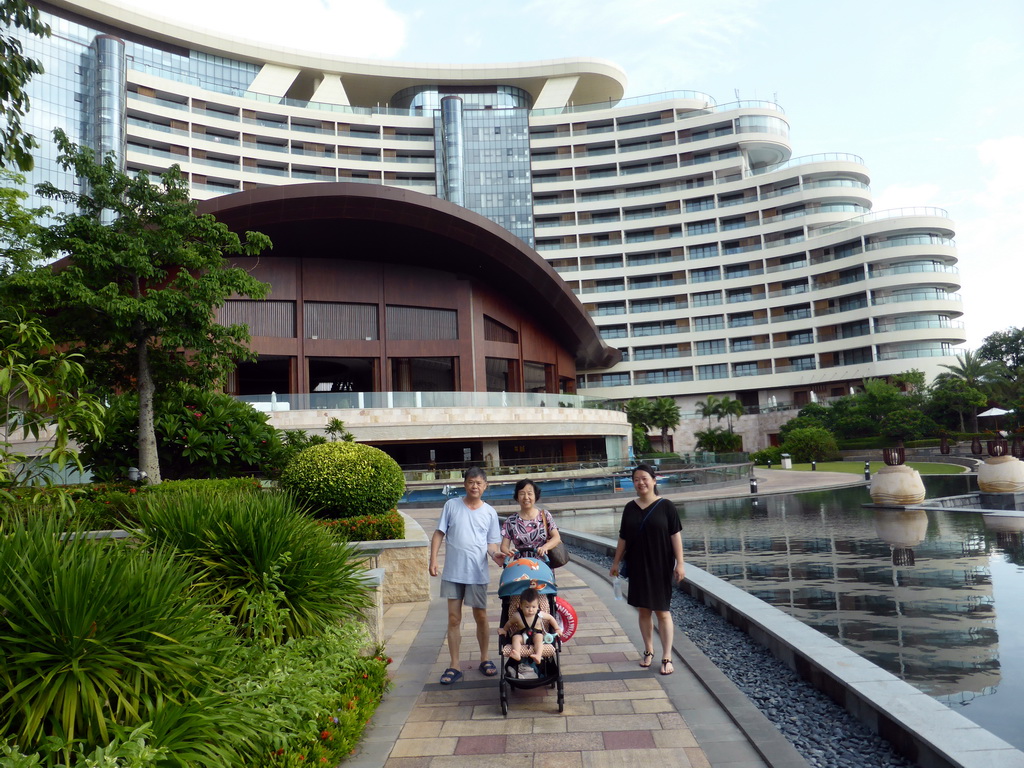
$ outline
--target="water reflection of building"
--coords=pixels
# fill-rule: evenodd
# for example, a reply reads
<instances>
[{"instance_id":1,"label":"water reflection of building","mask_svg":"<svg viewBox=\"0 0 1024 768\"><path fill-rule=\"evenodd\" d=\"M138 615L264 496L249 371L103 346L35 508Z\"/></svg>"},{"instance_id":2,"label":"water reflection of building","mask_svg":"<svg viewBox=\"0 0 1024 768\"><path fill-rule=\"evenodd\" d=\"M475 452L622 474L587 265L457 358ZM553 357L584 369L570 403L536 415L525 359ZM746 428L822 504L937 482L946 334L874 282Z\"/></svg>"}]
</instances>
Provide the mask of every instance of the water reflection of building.
<instances>
[{"instance_id":1,"label":"water reflection of building","mask_svg":"<svg viewBox=\"0 0 1024 768\"><path fill-rule=\"evenodd\" d=\"M926 520L927 537L917 515L884 520L880 527L869 512L830 517L824 504L812 509L781 498L767 501L767 510L755 520L687 516L683 531L687 560L779 608L828 635L933 696L949 700L991 693L1001 679L987 536L980 518L974 527L963 531L964 519L933 511ZM946 529L951 535L938 537L939 529ZM880 540L878 533L885 533L889 541Z\"/></svg>"}]
</instances>

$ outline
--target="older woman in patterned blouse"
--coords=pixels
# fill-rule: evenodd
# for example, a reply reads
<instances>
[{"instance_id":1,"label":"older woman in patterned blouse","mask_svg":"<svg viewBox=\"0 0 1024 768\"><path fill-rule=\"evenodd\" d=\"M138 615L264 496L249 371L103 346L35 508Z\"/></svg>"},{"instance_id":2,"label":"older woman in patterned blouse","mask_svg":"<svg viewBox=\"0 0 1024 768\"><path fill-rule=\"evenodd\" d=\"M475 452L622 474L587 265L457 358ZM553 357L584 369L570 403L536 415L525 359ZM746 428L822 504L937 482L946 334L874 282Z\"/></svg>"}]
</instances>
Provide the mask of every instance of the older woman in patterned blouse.
<instances>
[{"instance_id":1,"label":"older woman in patterned blouse","mask_svg":"<svg viewBox=\"0 0 1024 768\"><path fill-rule=\"evenodd\" d=\"M515 484L514 497L520 506L520 510L507 518L502 528L502 540L499 553L494 558L499 565L503 564L506 557L517 551L534 550L541 559L562 540L551 513L534 506L540 495L540 490L532 480L524 479Z\"/></svg>"}]
</instances>

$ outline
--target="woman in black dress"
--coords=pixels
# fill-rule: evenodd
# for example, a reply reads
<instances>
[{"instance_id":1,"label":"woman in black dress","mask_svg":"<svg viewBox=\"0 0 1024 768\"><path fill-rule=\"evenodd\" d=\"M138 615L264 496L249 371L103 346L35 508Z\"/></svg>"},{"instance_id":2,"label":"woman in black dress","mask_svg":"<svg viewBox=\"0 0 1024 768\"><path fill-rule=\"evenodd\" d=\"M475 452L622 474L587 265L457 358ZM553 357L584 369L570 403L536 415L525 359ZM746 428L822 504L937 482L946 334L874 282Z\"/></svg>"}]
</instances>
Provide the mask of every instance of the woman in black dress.
<instances>
[{"instance_id":1,"label":"woman in black dress","mask_svg":"<svg viewBox=\"0 0 1024 768\"><path fill-rule=\"evenodd\" d=\"M638 609L640 630L645 647L640 667L650 667L654 657L653 644L653 617L657 616L659 634L663 650L660 674L669 676L674 670L671 656L674 625L670 612L673 581L681 581L684 577L684 566L680 519L672 501L657 497L655 470L646 464L640 464L634 469L632 477L637 498L628 502L623 511L618 542L609 573L613 578L618 576L620 564L624 557L628 562L628 603Z\"/></svg>"}]
</instances>

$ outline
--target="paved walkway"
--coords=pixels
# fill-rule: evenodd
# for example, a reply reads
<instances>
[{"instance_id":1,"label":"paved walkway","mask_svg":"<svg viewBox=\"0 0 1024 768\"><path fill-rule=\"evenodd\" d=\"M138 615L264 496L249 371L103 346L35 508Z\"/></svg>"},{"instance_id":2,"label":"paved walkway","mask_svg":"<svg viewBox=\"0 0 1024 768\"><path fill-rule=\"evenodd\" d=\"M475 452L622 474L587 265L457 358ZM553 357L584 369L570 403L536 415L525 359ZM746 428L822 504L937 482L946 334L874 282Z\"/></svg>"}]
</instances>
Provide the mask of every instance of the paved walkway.
<instances>
[{"instance_id":1,"label":"paved walkway","mask_svg":"<svg viewBox=\"0 0 1024 768\"><path fill-rule=\"evenodd\" d=\"M614 601L607 573L582 560L558 570L559 596L569 600L579 619L578 631L562 649L561 660L565 691L564 713L558 713L554 689L510 692L508 717L501 715L497 680L480 674L474 623L468 610L462 627L463 679L448 687L437 682L448 663L445 601L437 597L438 579L432 579L432 600L387 606L383 622L394 685L375 715L356 755L345 765L354 768L475 768L482 766L529 768L607 768L622 766L698 768L807 768L807 763L734 685L680 632L675 633L675 674L661 677L657 658L650 669L639 669L641 643L634 610L623 601ZM778 493L848 485L864 478L842 474L758 470L760 493ZM680 500L750 494L747 485L680 493L671 497ZM410 510L429 536L440 510ZM496 596L490 613L492 631L496 631L500 608ZM499 571L492 567L492 594L496 594ZM626 498L592 504L605 508Z\"/></svg>"}]
</instances>

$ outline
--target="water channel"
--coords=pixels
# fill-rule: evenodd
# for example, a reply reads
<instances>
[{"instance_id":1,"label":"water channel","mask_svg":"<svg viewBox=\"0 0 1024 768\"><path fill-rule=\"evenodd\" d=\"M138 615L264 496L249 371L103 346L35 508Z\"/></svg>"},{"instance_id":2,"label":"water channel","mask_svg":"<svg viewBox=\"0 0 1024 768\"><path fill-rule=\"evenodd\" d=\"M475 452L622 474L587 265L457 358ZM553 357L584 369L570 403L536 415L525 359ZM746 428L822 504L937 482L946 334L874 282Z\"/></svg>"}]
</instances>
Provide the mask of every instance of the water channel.
<instances>
[{"instance_id":1,"label":"water channel","mask_svg":"<svg viewBox=\"0 0 1024 768\"><path fill-rule=\"evenodd\" d=\"M789 495L679 503L687 561L766 601L847 646L1019 748L1024 749L1020 712L1024 697L1024 514L989 515L952 509L933 511L872 510L866 486ZM593 513L559 512L560 526L616 539L619 510ZM974 477L926 476L927 499L975 492Z\"/></svg>"}]
</instances>

